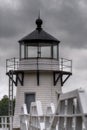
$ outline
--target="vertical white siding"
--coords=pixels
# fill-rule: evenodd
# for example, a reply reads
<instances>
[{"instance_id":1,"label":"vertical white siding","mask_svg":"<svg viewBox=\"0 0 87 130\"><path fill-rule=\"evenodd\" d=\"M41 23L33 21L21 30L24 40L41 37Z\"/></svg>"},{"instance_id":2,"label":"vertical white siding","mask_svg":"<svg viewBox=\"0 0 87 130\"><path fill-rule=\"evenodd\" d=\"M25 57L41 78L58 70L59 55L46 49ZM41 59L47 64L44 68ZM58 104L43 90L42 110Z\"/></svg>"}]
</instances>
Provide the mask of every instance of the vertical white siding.
<instances>
[{"instance_id":1,"label":"vertical white siding","mask_svg":"<svg viewBox=\"0 0 87 130\"><path fill-rule=\"evenodd\" d=\"M43 72L41 73L40 74L40 84L41 85L37 86L37 80L36 73L33 73L25 74L24 79L24 86L18 86L17 89L16 102L15 109L14 122L13 127L16 128L20 127L19 117L21 109L22 104L25 102L25 93L35 92L36 96L36 100L40 100L42 103L42 105L44 113L45 115L47 105L49 105L52 101L55 105L56 107L57 97L57 93L55 92L59 92L60 94L61 90L61 87L60 82L56 85L58 86L53 86L53 74L50 72L47 73L46 71L45 73Z\"/></svg>"}]
</instances>

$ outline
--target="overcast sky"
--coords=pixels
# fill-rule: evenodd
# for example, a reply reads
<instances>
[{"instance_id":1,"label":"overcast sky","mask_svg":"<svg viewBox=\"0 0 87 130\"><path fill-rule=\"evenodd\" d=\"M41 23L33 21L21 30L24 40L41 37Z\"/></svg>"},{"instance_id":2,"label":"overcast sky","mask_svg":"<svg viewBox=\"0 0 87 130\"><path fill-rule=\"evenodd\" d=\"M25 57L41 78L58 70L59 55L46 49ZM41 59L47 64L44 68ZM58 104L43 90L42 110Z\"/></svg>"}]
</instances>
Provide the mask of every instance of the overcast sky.
<instances>
[{"instance_id":1,"label":"overcast sky","mask_svg":"<svg viewBox=\"0 0 87 130\"><path fill-rule=\"evenodd\" d=\"M0 99L4 94L8 94L8 78L5 73L6 66L5 61L6 63L6 59L13 57L18 57L19 52L18 47L18 43L17 41L21 39L24 36L28 34L36 28L35 21L38 16L38 15L39 9L41 13L41 17L43 20L43 26L44 30L51 34L59 40L61 41L60 46L60 57L69 58L67 59L72 59L73 63L73 74L65 84L63 88L65 92L66 91L78 88L85 88L87 91L87 0L0 0Z\"/></svg>"}]
</instances>

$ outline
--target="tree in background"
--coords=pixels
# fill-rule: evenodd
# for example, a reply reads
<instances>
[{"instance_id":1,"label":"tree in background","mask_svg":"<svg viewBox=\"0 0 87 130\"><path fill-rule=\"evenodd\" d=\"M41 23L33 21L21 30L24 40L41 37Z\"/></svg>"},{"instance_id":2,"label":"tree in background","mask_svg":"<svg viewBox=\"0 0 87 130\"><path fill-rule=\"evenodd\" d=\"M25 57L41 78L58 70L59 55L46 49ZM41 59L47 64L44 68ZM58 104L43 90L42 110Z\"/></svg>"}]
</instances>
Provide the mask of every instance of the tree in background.
<instances>
[{"instance_id":1,"label":"tree in background","mask_svg":"<svg viewBox=\"0 0 87 130\"><path fill-rule=\"evenodd\" d=\"M8 116L9 103L9 99L7 95L4 95L2 99L0 101L0 116ZM13 101L13 109L15 106L15 98Z\"/></svg>"}]
</instances>

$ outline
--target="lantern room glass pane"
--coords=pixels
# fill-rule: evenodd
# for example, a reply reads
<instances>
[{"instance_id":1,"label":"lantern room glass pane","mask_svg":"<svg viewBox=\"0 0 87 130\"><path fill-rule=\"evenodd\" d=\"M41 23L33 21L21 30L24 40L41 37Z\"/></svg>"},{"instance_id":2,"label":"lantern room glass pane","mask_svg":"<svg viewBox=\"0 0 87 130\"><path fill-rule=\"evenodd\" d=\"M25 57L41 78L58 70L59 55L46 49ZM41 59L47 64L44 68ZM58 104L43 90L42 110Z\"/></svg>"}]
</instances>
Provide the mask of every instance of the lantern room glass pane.
<instances>
[{"instance_id":1,"label":"lantern room glass pane","mask_svg":"<svg viewBox=\"0 0 87 130\"><path fill-rule=\"evenodd\" d=\"M27 49L28 53L27 51L28 55L28 59L30 57L37 57L37 47L34 47L28 46L28 51Z\"/></svg>"},{"instance_id":2,"label":"lantern room glass pane","mask_svg":"<svg viewBox=\"0 0 87 130\"><path fill-rule=\"evenodd\" d=\"M43 47L45 46L41 47L41 57L44 58L51 58L51 47L49 46Z\"/></svg>"},{"instance_id":3,"label":"lantern room glass pane","mask_svg":"<svg viewBox=\"0 0 87 130\"><path fill-rule=\"evenodd\" d=\"M58 59L58 45L54 45L44 46L30 46L26 45L22 44L24 45L20 45L20 57L21 59L34 58L38 58L36 57L43 58L47 58Z\"/></svg>"},{"instance_id":4,"label":"lantern room glass pane","mask_svg":"<svg viewBox=\"0 0 87 130\"><path fill-rule=\"evenodd\" d=\"M53 58L57 59L57 46L53 46Z\"/></svg>"},{"instance_id":5,"label":"lantern room glass pane","mask_svg":"<svg viewBox=\"0 0 87 130\"><path fill-rule=\"evenodd\" d=\"M24 45L21 45L21 58L24 58Z\"/></svg>"}]
</instances>

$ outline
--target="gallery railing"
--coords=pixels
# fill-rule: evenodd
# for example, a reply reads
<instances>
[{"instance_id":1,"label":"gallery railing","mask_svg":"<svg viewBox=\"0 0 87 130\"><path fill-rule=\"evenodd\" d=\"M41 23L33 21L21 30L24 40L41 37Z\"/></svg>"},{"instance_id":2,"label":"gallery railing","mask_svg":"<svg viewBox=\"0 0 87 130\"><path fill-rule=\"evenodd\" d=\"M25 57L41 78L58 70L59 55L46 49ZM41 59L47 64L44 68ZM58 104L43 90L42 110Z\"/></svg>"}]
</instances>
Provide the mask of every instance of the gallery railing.
<instances>
[{"instance_id":1,"label":"gallery railing","mask_svg":"<svg viewBox=\"0 0 87 130\"><path fill-rule=\"evenodd\" d=\"M59 61L54 59L37 58L33 58L20 60L17 58L10 58L12 59L7 59L6 62L6 73L10 71L11 70L15 71L16 70L21 70L25 67L27 71L28 69L31 70L39 69L37 70L45 69L45 68L49 70L49 69L52 70L52 69L55 70L64 71L73 73L72 72L72 60L64 59L66 58L59 58Z\"/></svg>"},{"instance_id":2,"label":"gallery railing","mask_svg":"<svg viewBox=\"0 0 87 130\"><path fill-rule=\"evenodd\" d=\"M12 130L13 126L12 118L14 117L10 116L0 116L0 129L3 130Z\"/></svg>"}]
</instances>

